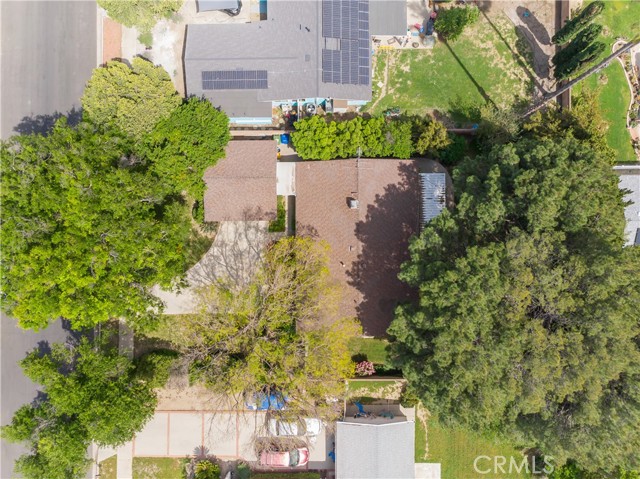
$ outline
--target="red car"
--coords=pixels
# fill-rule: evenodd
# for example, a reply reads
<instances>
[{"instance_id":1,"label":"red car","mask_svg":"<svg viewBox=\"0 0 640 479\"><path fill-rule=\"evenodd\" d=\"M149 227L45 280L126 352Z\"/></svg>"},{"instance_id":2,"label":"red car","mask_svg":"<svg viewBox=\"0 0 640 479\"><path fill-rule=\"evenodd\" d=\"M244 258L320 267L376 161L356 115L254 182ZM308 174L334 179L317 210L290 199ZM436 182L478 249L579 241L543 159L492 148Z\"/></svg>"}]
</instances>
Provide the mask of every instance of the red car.
<instances>
[{"instance_id":1,"label":"red car","mask_svg":"<svg viewBox=\"0 0 640 479\"><path fill-rule=\"evenodd\" d=\"M281 452L277 451L262 451L259 463L261 466L280 467L301 467L306 465L309 460L309 452L308 448L304 447L288 451Z\"/></svg>"}]
</instances>

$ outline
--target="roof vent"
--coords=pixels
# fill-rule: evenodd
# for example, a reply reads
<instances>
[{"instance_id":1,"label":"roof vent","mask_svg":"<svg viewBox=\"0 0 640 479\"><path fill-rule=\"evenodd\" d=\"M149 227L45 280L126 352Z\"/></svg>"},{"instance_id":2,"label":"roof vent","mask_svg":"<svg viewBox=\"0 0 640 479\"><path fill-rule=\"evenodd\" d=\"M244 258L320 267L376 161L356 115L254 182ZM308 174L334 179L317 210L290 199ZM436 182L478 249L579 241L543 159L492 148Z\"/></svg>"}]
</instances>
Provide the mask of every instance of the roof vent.
<instances>
[{"instance_id":1,"label":"roof vent","mask_svg":"<svg viewBox=\"0 0 640 479\"><path fill-rule=\"evenodd\" d=\"M349 198L348 198L347 202L350 209L358 209L359 207L359 201L356 199L351 197Z\"/></svg>"}]
</instances>

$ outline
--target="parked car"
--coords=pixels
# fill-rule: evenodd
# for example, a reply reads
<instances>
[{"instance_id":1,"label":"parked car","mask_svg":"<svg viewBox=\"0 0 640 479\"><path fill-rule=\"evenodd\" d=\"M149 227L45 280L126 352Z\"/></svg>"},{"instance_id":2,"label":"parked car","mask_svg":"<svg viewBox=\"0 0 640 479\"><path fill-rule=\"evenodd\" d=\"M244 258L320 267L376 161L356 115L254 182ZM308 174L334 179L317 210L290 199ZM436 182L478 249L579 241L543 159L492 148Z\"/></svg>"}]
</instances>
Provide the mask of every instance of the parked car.
<instances>
[{"instance_id":1,"label":"parked car","mask_svg":"<svg viewBox=\"0 0 640 479\"><path fill-rule=\"evenodd\" d=\"M267 424L267 428L270 435L275 436L317 436L320 432L322 424L319 419L311 418L305 418L298 421L285 421L274 418L270 418Z\"/></svg>"},{"instance_id":2,"label":"parked car","mask_svg":"<svg viewBox=\"0 0 640 479\"><path fill-rule=\"evenodd\" d=\"M275 393L266 394L265 392L259 392L254 394L245 400L245 406L250 410L266 411L267 410L280 410L285 409L288 398L280 393L275 392Z\"/></svg>"},{"instance_id":3,"label":"parked car","mask_svg":"<svg viewBox=\"0 0 640 479\"><path fill-rule=\"evenodd\" d=\"M305 447L297 448L290 451L262 451L259 462L260 466L281 467L301 467L306 465L309 460L309 450Z\"/></svg>"}]
</instances>

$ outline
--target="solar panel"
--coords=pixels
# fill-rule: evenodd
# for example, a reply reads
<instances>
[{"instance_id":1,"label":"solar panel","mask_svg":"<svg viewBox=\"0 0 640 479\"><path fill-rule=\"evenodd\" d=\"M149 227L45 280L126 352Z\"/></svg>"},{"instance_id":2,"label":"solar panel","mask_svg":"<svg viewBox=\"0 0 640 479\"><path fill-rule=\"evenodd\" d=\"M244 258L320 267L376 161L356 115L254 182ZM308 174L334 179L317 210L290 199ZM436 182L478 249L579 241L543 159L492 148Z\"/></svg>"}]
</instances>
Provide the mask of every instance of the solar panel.
<instances>
[{"instance_id":1,"label":"solar panel","mask_svg":"<svg viewBox=\"0 0 640 479\"><path fill-rule=\"evenodd\" d=\"M225 71L202 71L202 86L203 90L230 90L235 89L239 90L250 89L268 89L268 78L266 70L227 70Z\"/></svg>"},{"instance_id":2,"label":"solar panel","mask_svg":"<svg viewBox=\"0 0 640 479\"><path fill-rule=\"evenodd\" d=\"M369 11L369 0L322 0L322 34L325 39L339 39L339 50L323 49L322 56L323 82L345 84L369 84L370 78L369 70L370 58ZM366 74L362 73L365 66L367 70Z\"/></svg>"}]
</instances>

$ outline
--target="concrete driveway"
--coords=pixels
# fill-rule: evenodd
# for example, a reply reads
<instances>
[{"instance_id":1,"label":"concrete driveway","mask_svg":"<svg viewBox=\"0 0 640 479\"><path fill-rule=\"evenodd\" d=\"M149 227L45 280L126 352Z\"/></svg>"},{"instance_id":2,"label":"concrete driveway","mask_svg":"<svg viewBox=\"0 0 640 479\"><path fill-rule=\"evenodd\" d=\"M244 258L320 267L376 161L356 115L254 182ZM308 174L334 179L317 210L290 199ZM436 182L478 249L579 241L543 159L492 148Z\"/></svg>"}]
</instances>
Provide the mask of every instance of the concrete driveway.
<instances>
[{"instance_id":1,"label":"concrete driveway","mask_svg":"<svg viewBox=\"0 0 640 479\"><path fill-rule=\"evenodd\" d=\"M242 283L248 279L254 271L266 244L280 235L268 232L268 221L231 221L221 222L212 246L200 261L187 272L187 281L190 287L184 288L180 292L163 290L156 286L152 292L166 304L164 314L186 314L195 312L197 304L196 288L216 283L221 280L228 280L238 284Z\"/></svg>"},{"instance_id":2,"label":"concrete driveway","mask_svg":"<svg viewBox=\"0 0 640 479\"><path fill-rule=\"evenodd\" d=\"M117 453L118 471L118 479L131 479L132 461L134 457L172 457L181 458L189 456L212 455L221 460L226 461L242 460L251 463L257 463L256 440L265 436L266 412L240 410L178 411L169 411L157 410L152 419L132 441L117 449L100 449L98 457L99 462ZM323 428L321 432L314 440L309 441L310 461L306 467L296 469L331 469L335 466L327 454L333 449L334 437Z\"/></svg>"}]
</instances>

